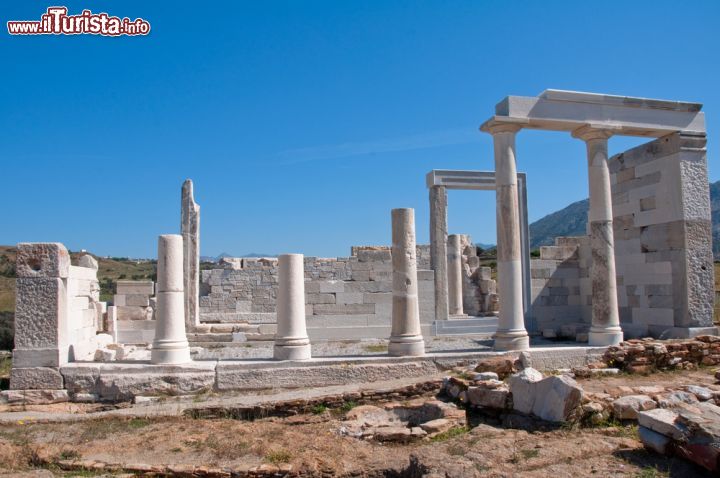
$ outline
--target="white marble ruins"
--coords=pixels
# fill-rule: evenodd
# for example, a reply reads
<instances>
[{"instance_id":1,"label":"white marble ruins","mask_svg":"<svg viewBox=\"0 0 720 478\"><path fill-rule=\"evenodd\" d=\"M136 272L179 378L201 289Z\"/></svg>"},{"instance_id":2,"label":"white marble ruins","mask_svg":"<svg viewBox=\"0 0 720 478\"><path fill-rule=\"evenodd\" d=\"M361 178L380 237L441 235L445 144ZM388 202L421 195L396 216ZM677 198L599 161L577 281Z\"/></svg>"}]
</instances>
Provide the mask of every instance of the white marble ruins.
<instances>
[{"instance_id":1,"label":"white marble ruins","mask_svg":"<svg viewBox=\"0 0 720 478\"><path fill-rule=\"evenodd\" d=\"M18 243L15 338L9 389L0 398L9 401L121 401L143 394L257 389L270 386L317 386L394 379L398 373L424 377L472 355L492 351L425 352L425 337L430 334L482 334L493 337L494 349L513 355L530 348L530 334L569 337L593 347L558 347L537 357L586 364L604 347L631 337L683 338L719 332L713 324L714 276L704 114L701 104L546 89L536 97L506 97L479 129L493 136L495 172L434 170L425 177L430 197L430 245L416 245L414 209L392 209L391 246L355 246L348 258L321 258L288 253L277 258L226 258L209 270L200 271L199 210L190 179L182 184L180 234L160 235L158 242L157 285L150 281L118 281L112 305L101 302L97 260L88 255L72 257L61 243ZM585 143L588 168L589 204L587 235L557 238L554 244L540 247L539 258L530 259L525 174L517 172L516 138L523 129L561 131ZM447 234L447 190L494 190L497 231L497 283L490 265L465 234ZM312 357L312 340L389 339L387 353L358 357ZM239 342L273 342L273 356L239 361ZM650 137L649 142L610 157L607 142L614 135Z\"/></svg>"},{"instance_id":2,"label":"white marble ruins","mask_svg":"<svg viewBox=\"0 0 720 478\"><path fill-rule=\"evenodd\" d=\"M274 347L274 358L280 360L305 360L311 358L311 347L306 328L305 307L305 295L303 265L303 254L285 254L278 257L279 274L277 329Z\"/></svg>"}]
</instances>

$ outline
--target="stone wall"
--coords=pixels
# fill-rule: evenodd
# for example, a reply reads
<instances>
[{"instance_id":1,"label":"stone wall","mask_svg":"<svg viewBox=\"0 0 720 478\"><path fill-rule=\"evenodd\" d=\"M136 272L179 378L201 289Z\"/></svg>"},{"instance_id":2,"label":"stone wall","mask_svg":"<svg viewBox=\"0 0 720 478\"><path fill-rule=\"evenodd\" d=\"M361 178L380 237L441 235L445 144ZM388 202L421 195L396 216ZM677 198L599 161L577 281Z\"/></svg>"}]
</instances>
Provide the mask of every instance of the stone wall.
<instances>
[{"instance_id":1,"label":"stone wall","mask_svg":"<svg viewBox=\"0 0 720 478\"><path fill-rule=\"evenodd\" d=\"M386 336L391 323L392 277L391 250L386 246L352 246L350 257L328 258L306 257L305 264L307 324L311 338L357 338ZM219 269L201 271L200 304L201 321L205 323L242 322L257 323L274 323L277 291L277 260L273 258L226 258L221 261ZM467 314L478 315L497 308L497 296L489 268L480 266L480 261L467 239L465 245L463 259L464 281L464 303ZM434 274L430 268L430 250L428 245L418 245L417 250L420 317L426 333L434 319Z\"/></svg>"},{"instance_id":2,"label":"stone wall","mask_svg":"<svg viewBox=\"0 0 720 478\"><path fill-rule=\"evenodd\" d=\"M353 256L334 258L305 257L305 263L307 327L311 338L362 338L388 335L391 322L392 292L392 274L391 253L389 248L378 246L352 247ZM221 269L201 271L200 302L201 321L206 323L227 322L274 323L278 280L277 262L275 258L232 258L221 261ZM420 321L428 326L434 319L434 299L433 272L421 268L429 266L429 246L418 246L418 276Z\"/></svg>"},{"instance_id":3,"label":"stone wall","mask_svg":"<svg viewBox=\"0 0 720 478\"><path fill-rule=\"evenodd\" d=\"M589 276L591 262L590 243L588 235L581 237L557 237L555 246L544 246L540 248L540 258L531 260L531 312L538 330L554 329L557 335L574 335L575 331L584 332L591 322L591 284ZM572 329L565 327L572 324L576 325ZM571 330L569 334L564 331Z\"/></svg>"},{"instance_id":4,"label":"stone wall","mask_svg":"<svg viewBox=\"0 0 720 478\"><path fill-rule=\"evenodd\" d=\"M703 333L713 333L714 276L709 195L706 165L705 136L692 136L676 133L655 140L609 158L612 188L616 269L621 325L627 337L651 336L667 338L692 336ZM556 245L540 248L541 259L531 261L532 289L532 315L541 331L546 328L558 329L567 324L591 324L591 281L589 274L592 260L588 236L573 238L556 238Z\"/></svg>"},{"instance_id":5,"label":"stone wall","mask_svg":"<svg viewBox=\"0 0 720 478\"><path fill-rule=\"evenodd\" d=\"M105 304L99 301L99 284L97 278L97 263L91 258L81 258L81 266L71 266L68 250L61 243L20 243L18 247L16 268L17 276L15 323L15 346L9 386L14 390L57 390L63 388L63 379L59 372L59 367L73 360L90 360L103 339L97 335L102 326Z\"/></svg>"},{"instance_id":6,"label":"stone wall","mask_svg":"<svg viewBox=\"0 0 720 478\"><path fill-rule=\"evenodd\" d=\"M634 336L647 335L670 337L683 337L712 331L702 329L713 326L714 280L710 206L705 145L706 135L691 135L676 133L655 140L609 158L612 185L615 245L618 280L618 295L622 328Z\"/></svg>"}]
</instances>

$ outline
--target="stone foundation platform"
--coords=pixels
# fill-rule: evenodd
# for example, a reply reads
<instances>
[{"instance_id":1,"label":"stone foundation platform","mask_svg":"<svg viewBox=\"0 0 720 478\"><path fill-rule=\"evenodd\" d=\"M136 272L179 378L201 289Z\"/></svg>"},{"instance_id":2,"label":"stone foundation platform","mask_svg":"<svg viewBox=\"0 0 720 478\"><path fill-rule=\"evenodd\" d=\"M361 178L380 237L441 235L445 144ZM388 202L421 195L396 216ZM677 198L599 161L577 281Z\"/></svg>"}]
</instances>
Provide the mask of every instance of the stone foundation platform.
<instances>
[{"instance_id":1,"label":"stone foundation platform","mask_svg":"<svg viewBox=\"0 0 720 478\"><path fill-rule=\"evenodd\" d=\"M189 395L212 391L218 392L235 391L247 392L275 389L296 389L386 381L400 378L427 377L455 367L473 363L483 358L495 356L518 356L518 352L458 351L459 352L432 353L422 357L396 358L385 356L322 357L300 362L261 360L200 360L184 365L155 365L145 362L112 362L108 363L82 362L71 363L60 368L67 393L67 400L81 402L95 401L104 402L128 401L138 396L166 396ZM605 348L581 347L544 347L530 350L525 358L537 369L546 370L583 366L602 357ZM36 390L28 402L42 403L42 393ZM14 391L14 403L23 391ZM55 393L52 397L57 402Z\"/></svg>"}]
</instances>

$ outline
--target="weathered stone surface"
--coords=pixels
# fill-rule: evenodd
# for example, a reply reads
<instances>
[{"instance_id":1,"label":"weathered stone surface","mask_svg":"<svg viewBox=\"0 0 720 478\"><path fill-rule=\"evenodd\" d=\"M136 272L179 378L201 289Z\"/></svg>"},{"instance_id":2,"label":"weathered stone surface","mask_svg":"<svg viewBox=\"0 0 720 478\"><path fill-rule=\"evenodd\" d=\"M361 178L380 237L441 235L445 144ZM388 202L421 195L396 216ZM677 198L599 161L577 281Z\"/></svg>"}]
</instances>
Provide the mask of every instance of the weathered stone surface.
<instances>
[{"instance_id":1,"label":"weathered stone surface","mask_svg":"<svg viewBox=\"0 0 720 478\"><path fill-rule=\"evenodd\" d=\"M200 206L194 201L193 183L189 178L182 184L181 197L181 232L183 239L183 260L185 303L185 319L188 330L200 323L199 312L200 262Z\"/></svg>"},{"instance_id":2,"label":"weathered stone surface","mask_svg":"<svg viewBox=\"0 0 720 478\"><path fill-rule=\"evenodd\" d=\"M444 186L434 186L429 188L430 210L430 253L431 267L434 272L435 308L435 320L447 320L449 316L449 310L447 280L447 237L448 233L447 218L447 192Z\"/></svg>"},{"instance_id":3,"label":"weathered stone surface","mask_svg":"<svg viewBox=\"0 0 720 478\"><path fill-rule=\"evenodd\" d=\"M583 390L573 379L567 376L552 376L542 380L534 385L535 393L536 393L532 412L535 416L551 422L559 422L566 421L574 410L581 404L583 395Z\"/></svg>"},{"instance_id":4,"label":"weathered stone surface","mask_svg":"<svg viewBox=\"0 0 720 478\"><path fill-rule=\"evenodd\" d=\"M681 441L686 439L688 431L686 426L677 422L678 415L675 411L668 409L659 408L651 410L645 411L638 413L638 421L639 425L661 434L669 437L675 440Z\"/></svg>"},{"instance_id":5,"label":"weathered stone surface","mask_svg":"<svg viewBox=\"0 0 720 478\"><path fill-rule=\"evenodd\" d=\"M66 402L70 399L66 390L7 390L0 393L4 400L11 404L17 403L34 404L44 404Z\"/></svg>"},{"instance_id":6,"label":"weathered stone surface","mask_svg":"<svg viewBox=\"0 0 720 478\"><path fill-rule=\"evenodd\" d=\"M641 426L674 441L672 448L660 437L650 435L648 440L642 440L650 447L659 451L665 451L670 449L675 453L713 472L717 472L720 468L720 407L708 402L700 402L689 405L681 401L674 409L658 409L639 413L639 422Z\"/></svg>"},{"instance_id":7,"label":"weathered stone surface","mask_svg":"<svg viewBox=\"0 0 720 478\"><path fill-rule=\"evenodd\" d=\"M508 381L509 389L512 395L513 410L514 409L522 413L528 414L532 412L535 400L535 384L544 378L541 372L529 367L524 369L520 372L511 376Z\"/></svg>"},{"instance_id":8,"label":"weathered stone surface","mask_svg":"<svg viewBox=\"0 0 720 478\"><path fill-rule=\"evenodd\" d=\"M482 408L486 407L488 408L503 409L507 408L509 400L510 393L507 387L503 385L497 388L488 388L484 386L472 386L467 389L467 397L468 403L472 406Z\"/></svg>"},{"instance_id":9,"label":"weathered stone surface","mask_svg":"<svg viewBox=\"0 0 720 478\"><path fill-rule=\"evenodd\" d=\"M115 360L118 352L117 350L102 348L97 349L94 355L94 361L99 362L110 362Z\"/></svg>"},{"instance_id":10,"label":"weathered stone surface","mask_svg":"<svg viewBox=\"0 0 720 478\"><path fill-rule=\"evenodd\" d=\"M29 368L20 368L12 367L10 375L10 388L13 390L38 390L63 389L63 377L56 368L41 367Z\"/></svg>"},{"instance_id":11,"label":"weathered stone surface","mask_svg":"<svg viewBox=\"0 0 720 478\"><path fill-rule=\"evenodd\" d=\"M400 208L391 210L392 228L392 328L388 348L388 354L392 356L419 356L425 354L425 347L420 325L418 294L418 283L415 234L415 218L414 209L408 208Z\"/></svg>"},{"instance_id":12,"label":"weathered stone surface","mask_svg":"<svg viewBox=\"0 0 720 478\"><path fill-rule=\"evenodd\" d=\"M638 434L641 441L645 447L658 453L665 454L669 451L668 448L672 440L666 436L643 426L640 426L638 430Z\"/></svg>"},{"instance_id":13,"label":"weathered stone surface","mask_svg":"<svg viewBox=\"0 0 720 478\"><path fill-rule=\"evenodd\" d=\"M386 442L402 442L409 441L412 437L411 429L403 426L389 426L387 427L376 428L374 431L374 437L377 441Z\"/></svg>"},{"instance_id":14,"label":"weathered stone surface","mask_svg":"<svg viewBox=\"0 0 720 478\"><path fill-rule=\"evenodd\" d=\"M266 388L270 386L280 388L311 387L380 381L394 379L398 377L410 377L431 375L438 372L437 365L429 361L385 363L375 364L349 363L342 365L291 367L253 368L246 365L219 362L217 368L217 386L219 390L245 390Z\"/></svg>"},{"instance_id":15,"label":"weathered stone surface","mask_svg":"<svg viewBox=\"0 0 720 478\"><path fill-rule=\"evenodd\" d=\"M656 402L646 395L629 395L616 399L612 404L612 412L616 419L623 420L636 420L639 412L653 409L657 407Z\"/></svg>"},{"instance_id":16,"label":"weathered stone surface","mask_svg":"<svg viewBox=\"0 0 720 478\"><path fill-rule=\"evenodd\" d=\"M681 391L672 391L668 393L660 395L657 398L658 405L662 408L673 408L681 404L694 404L698 402L697 398L692 393Z\"/></svg>"},{"instance_id":17,"label":"weathered stone surface","mask_svg":"<svg viewBox=\"0 0 720 478\"><path fill-rule=\"evenodd\" d=\"M452 421L444 418L438 418L440 419L431 420L427 422L423 423L419 425L423 430L429 434L441 433L448 430L456 424Z\"/></svg>"},{"instance_id":18,"label":"weathered stone surface","mask_svg":"<svg viewBox=\"0 0 720 478\"><path fill-rule=\"evenodd\" d=\"M24 348L56 347L60 345L59 340L59 329L65 325L67 314L66 289L63 279L57 278L21 278L17 279L15 330L15 348Z\"/></svg>"},{"instance_id":19,"label":"weathered stone surface","mask_svg":"<svg viewBox=\"0 0 720 478\"><path fill-rule=\"evenodd\" d=\"M64 245L60 243L19 243L17 247L16 268L16 273L18 278L67 278L69 274L70 264L70 257L68 252Z\"/></svg>"},{"instance_id":20,"label":"weathered stone surface","mask_svg":"<svg viewBox=\"0 0 720 478\"><path fill-rule=\"evenodd\" d=\"M518 368L518 361L511 357L499 356L485 359L479 361L475 368L475 372L494 372L502 379L513 373L517 372Z\"/></svg>"},{"instance_id":21,"label":"weathered stone surface","mask_svg":"<svg viewBox=\"0 0 720 478\"><path fill-rule=\"evenodd\" d=\"M116 293L122 295L140 294L149 296L154 294L154 282L142 280L137 281L133 280L118 280L116 284Z\"/></svg>"},{"instance_id":22,"label":"weathered stone surface","mask_svg":"<svg viewBox=\"0 0 720 478\"><path fill-rule=\"evenodd\" d=\"M125 373L119 374L107 373L101 374L98 380L96 392L101 400L116 401L128 400L137 395L178 395L195 393L212 390L215 378L213 372L195 372L171 373L137 373L133 374Z\"/></svg>"},{"instance_id":23,"label":"weathered stone surface","mask_svg":"<svg viewBox=\"0 0 720 478\"><path fill-rule=\"evenodd\" d=\"M498 380L499 380L499 377L497 373L493 372L480 372L482 373L477 373L473 375L473 380L477 381Z\"/></svg>"},{"instance_id":24,"label":"weathered stone surface","mask_svg":"<svg viewBox=\"0 0 720 478\"><path fill-rule=\"evenodd\" d=\"M678 454L713 472L720 471L720 407L708 402L704 402L690 407L684 407L679 410L679 416L676 421L685 426L689 430L687 442L678 443L675 447Z\"/></svg>"},{"instance_id":25,"label":"weathered stone surface","mask_svg":"<svg viewBox=\"0 0 720 478\"><path fill-rule=\"evenodd\" d=\"M99 267L97 260L92 256L87 253L79 258L78 262L78 266L97 270Z\"/></svg>"},{"instance_id":26,"label":"weathered stone surface","mask_svg":"<svg viewBox=\"0 0 720 478\"><path fill-rule=\"evenodd\" d=\"M705 387L694 385L690 385L685 387L687 392L693 394L698 400L703 401L708 401L713 399L714 397L713 391Z\"/></svg>"},{"instance_id":27,"label":"weathered stone surface","mask_svg":"<svg viewBox=\"0 0 720 478\"><path fill-rule=\"evenodd\" d=\"M125 295L125 301L124 306L144 307L149 307L149 296L140 294L132 294L130 295Z\"/></svg>"}]
</instances>

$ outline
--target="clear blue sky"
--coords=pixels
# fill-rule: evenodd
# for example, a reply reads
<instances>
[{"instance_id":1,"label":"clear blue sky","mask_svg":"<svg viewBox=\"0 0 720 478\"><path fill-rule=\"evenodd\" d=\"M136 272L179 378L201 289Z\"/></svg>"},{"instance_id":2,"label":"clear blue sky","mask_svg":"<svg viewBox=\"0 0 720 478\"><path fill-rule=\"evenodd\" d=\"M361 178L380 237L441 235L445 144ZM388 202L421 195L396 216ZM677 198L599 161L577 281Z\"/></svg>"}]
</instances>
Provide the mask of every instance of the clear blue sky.
<instances>
[{"instance_id":1,"label":"clear blue sky","mask_svg":"<svg viewBox=\"0 0 720 478\"><path fill-rule=\"evenodd\" d=\"M616 1L335 2L201 2L79 1L59 2L77 14L84 8L150 21L153 30L148 37L42 36L10 37L5 21L36 19L54 2L2 1L0 120L0 245L26 241L61 241L74 251L83 248L102 255L155 256L157 234L179 232L179 189L184 178L193 178L201 213L203 255L294 252L324 256L348 255L351 244L389 244L391 207L415 207L418 242L428 242L428 199L423 177L431 168L493 170L491 137L476 130L505 95L535 96L547 87L703 102L707 118L710 179L719 179L716 148L720 119L720 2ZM528 173L531 221L588 195L584 144L563 133L522 132L518 136L518 168ZM476 242L495 243L495 201L493 192L450 192L450 232L471 234ZM639 140L612 139L611 154Z\"/></svg>"}]
</instances>

